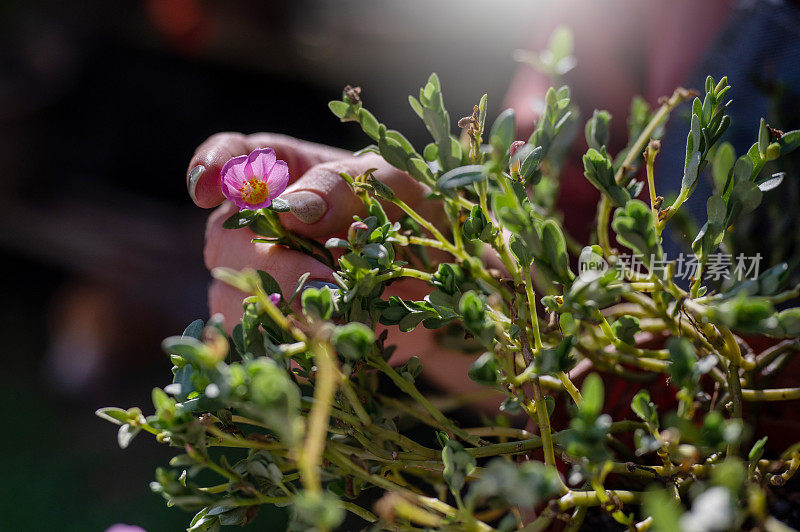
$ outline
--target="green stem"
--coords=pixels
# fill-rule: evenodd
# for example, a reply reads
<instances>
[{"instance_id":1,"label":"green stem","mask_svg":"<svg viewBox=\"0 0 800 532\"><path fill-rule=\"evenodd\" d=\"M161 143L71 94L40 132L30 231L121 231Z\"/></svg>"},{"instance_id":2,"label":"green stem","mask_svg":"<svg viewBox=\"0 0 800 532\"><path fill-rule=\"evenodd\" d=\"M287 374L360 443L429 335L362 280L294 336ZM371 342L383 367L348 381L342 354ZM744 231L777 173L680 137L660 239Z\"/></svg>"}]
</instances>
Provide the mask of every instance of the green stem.
<instances>
[{"instance_id":1,"label":"green stem","mask_svg":"<svg viewBox=\"0 0 800 532\"><path fill-rule=\"evenodd\" d=\"M353 389L348 377L342 376L340 383L342 391L359 419L363 425L371 425L371 419L361 403L357 395Z\"/></svg>"},{"instance_id":2,"label":"green stem","mask_svg":"<svg viewBox=\"0 0 800 532\"><path fill-rule=\"evenodd\" d=\"M546 465L555 466L555 457L552 437L549 417L546 402L542 393L538 377L532 378L532 386L536 410L543 448L545 463Z\"/></svg>"},{"instance_id":3,"label":"green stem","mask_svg":"<svg viewBox=\"0 0 800 532\"><path fill-rule=\"evenodd\" d=\"M319 342L314 342L312 349L318 370L314 390L314 403L308 417L305 439L298 462L304 487L309 491L317 493L321 492L321 482L318 470L325 447L331 408L337 385L337 370L328 346Z\"/></svg>"},{"instance_id":4,"label":"green stem","mask_svg":"<svg viewBox=\"0 0 800 532\"><path fill-rule=\"evenodd\" d=\"M680 87L674 91L672 96L663 103L628 151L615 175L615 183L624 185L626 169L640 154L642 150L649 141L654 131L662 122L666 120L673 109L693 94L693 92ZM605 254L611 250L608 227L611 209L611 205L606 195L602 194L598 207L598 224L597 228L598 242L603 249Z\"/></svg>"},{"instance_id":5,"label":"green stem","mask_svg":"<svg viewBox=\"0 0 800 532\"><path fill-rule=\"evenodd\" d=\"M444 250L459 258L464 258L465 253L462 250L461 252L448 240L441 233L435 226L403 201L395 197L391 201L405 212L421 226L427 230L432 236L442 244Z\"/></svg>"},{"instance_id":6,"label":"green stem","mask_svg":"<svg viewBox=\"0 0 800 532\"><path fill-rule=\"evenodd\" d=\"M533 332L535 351L534 356L538 354L543 348L536 309L536 300L530 271L530 267L524 266L522 268L525 281L525 287L529 308L530 321Z\"/></svg>"},{"instance_id":7,"label":"green stem","mask_svg":"<svg viewBox=\"0 0 800 532\"><path fill-rule=\"evenodd\" d=\"M416 278L428 282L430 282L432 278L432 274L415 269L402 267L392 271L379 275L374 278L375 282L384 282L391 279L402 277Z\"/></svg>"},{"instance_id":8,"label":"green stem","mask_svg":"<svg viewBox=\"0 0 800 532\"><path fill-rule=\"evenodd\" d=\"M388 363L378 356L373 356L369 358L370 364L384 372L395 384L399 388L413 399L424 409L443 427L463 440L475 446L480 446L481 442L480 438L471 435L455 425L450 419L432 405L419 391L414 385L396 372Z\"/></svg>"}]
</instances>

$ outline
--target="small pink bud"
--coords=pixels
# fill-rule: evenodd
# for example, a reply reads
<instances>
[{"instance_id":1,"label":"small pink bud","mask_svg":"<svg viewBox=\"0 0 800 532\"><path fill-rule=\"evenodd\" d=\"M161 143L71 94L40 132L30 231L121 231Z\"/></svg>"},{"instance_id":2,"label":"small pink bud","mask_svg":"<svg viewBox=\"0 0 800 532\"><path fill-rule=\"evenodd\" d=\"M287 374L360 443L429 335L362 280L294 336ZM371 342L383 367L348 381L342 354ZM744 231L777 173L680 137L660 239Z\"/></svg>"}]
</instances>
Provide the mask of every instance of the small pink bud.
<instances>
[{"instance_id":1,"label":"small pink bud","mask_svg":"<svg viewBox=\"0 0 800 532\"><path fill-rule=\"evenodd\" d=\"M279 293L273 293L268 295L268 299L272 304L277 306L280 302L281 301L281 297Z\"/></svg>"},{"instance_id":2,"label":"small pink bud","mask_svg":"<svg viewBox=\"0 0 800 532\"><path fill-rule=\"evenodd\" d=\"M513 157L516 151L524 145L526 144L526 142L521 140L517 140L513 142L512 142L509 149L509 157Z\"/></svg>"},{"instance_id":3,"label":"small pink bud","mask_svg":"<svg viewBox=\"0 0 800 532\"><path fill-rule=\"evenodd\" d=\"M355 239L357 231L361 230L362 231L368 231L369 227L362 221L354 221L350 226L348 230L348 239L351 240Z\"/></svg>"}]
</instances>

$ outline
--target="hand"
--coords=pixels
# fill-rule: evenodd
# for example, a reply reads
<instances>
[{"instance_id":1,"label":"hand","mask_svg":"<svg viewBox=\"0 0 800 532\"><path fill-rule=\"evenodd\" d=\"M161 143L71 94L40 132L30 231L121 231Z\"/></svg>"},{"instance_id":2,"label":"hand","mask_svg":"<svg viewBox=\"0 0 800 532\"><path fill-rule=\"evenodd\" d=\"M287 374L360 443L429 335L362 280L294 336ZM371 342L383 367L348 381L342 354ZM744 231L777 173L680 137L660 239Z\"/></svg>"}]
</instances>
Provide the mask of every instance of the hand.
<instances>
[{"instance_id":1,"label":"hand","mask_svg":"<svg viewBox=\"0 0 800 532\"><path fill-rule=\"evenodd\" d=\"M345 234L355 215L364 215L363 206L338 173L345 172L355 176L375 167L375 176L394 190L397 196L430 220L442 219L442 208L437 202L426 200L427 188L373 154L354 157L347 151L276 134L221 133L212 136L197 149L187 170L187 184L190 195L197 205L206 208L216 207L225 200L221 192L220 169L230 157L246 154L255 149L269 147L275 150L278 158L287 162L290 174L289 186L281 197L289 203L290 212L279 215L283 226L299 235L324 241L331 237ZM267 271L276 279L284 293L291 293L301 275L310 271L310 284L333 283L332 270L309 256L279 245L250 242L255 235L248 230L225 230L221 225L237 208L227 201L210 215L206 229L205 262L209 269L222 266L237 269L248 267ZM404 334L391 327L388 343L399 346L391 362L401 363L414 354L422 359L427 380L450 393L468 393L482 388L465 377L473 357L439 347L433 332L420 326L413 332ZM211 314L222 313L229 332L241 317L243 293L215 279L209 289L209 309ZM411 279L405 279L391 285L386 294L421 300L427 292L424 283ZM395 221L401 212L392 205L385 205L387 214Z\"/></svg>"}]
</instances>

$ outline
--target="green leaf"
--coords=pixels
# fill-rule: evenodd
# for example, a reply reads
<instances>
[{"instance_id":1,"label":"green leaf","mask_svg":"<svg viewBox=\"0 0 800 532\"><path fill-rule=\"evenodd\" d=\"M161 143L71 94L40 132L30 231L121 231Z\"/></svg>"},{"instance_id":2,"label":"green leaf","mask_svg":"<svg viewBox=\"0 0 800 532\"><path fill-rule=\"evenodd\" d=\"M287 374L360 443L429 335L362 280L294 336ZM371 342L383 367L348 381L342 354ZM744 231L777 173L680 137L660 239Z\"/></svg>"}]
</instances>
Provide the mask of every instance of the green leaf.
<instances>
[{"instance_id":1,"label":"green leaf","mask_svg":"<svg viewBox=\"0 0 800 532\"><path fill-rule=\"evenodd\" d=\"M533 255L530 251L524 239L512 234L509 239L509 248L519 264L523 267L530 267L534 259Z\"/></svg>"},{"instance_id":2,"label":"green leaf","mask_svg":"<svg viewBox=\"0 0 800 532\"><path fill-rule=\"evenodd\" d=\"M192 337L184 336L169 337L162 341L162 348L165 353L172 355L179 355L187 361L196 365L203 366L211 362L208 348L200 341Z\"/></svg>"},{"instance_id":3,"label":"green leaf","mask_svg":"<svg viewBox=\"0 0 800 532\"><path fill-rule=\"evenodd\" d=\"M118 425L127 424L130 418L129 413L123 409L115 407L104 407L96 410L95 414L99 417Z\"/></svg>"},{"instance_id":4,"label":"green leaf","mask_svg":"<svg viewBox=\"0 0 800 532\"><path fill-rule=\"evenodd\" d=\"M649 392L646 390L640 390L633 398L631 402L631 409L638 417L650 425L651 428L657 429L659 425L658 420L658 414L655 405L651 402Z\"/></svg>"},{"instance_id":5,"label":"green leaf","mask_svg":"<svg viewBox=\"0 0 800 532\"><path fill-rule=\"evenodd\" d=\"M234 213L224 221L222 227L225 229L240 229L249 226L256 219L259 214L259 212L255 210L246 210L241 210Z\"/></svg>"},{"instance_id":6,"label":"green leaf","mask_svg":"<svg viewBox=\"0 0 800 532\"><path fill-rule=\"evenodd\" d=\"M767 149L770 143L769 136L769 132L765 120L761 117L758 136L758 150L762 157L762 158L766 157Z\"/></svg>"},{"instance_id":7,"label":"green leaf","mask_svg":"<svg viewBox=\"0 0 800 532\"><path fill-rule=\"evenodd\" d=\"M341 524L345 517L346 513L339 500L332 493L324 491L319 493L307 491L301 491L292 498L293 508L298 520L305 526L303 528L309 530L332 530L337 528Z\"/></svg>"},{"instance_id":8,"label":"green leaf","mask_svg":"<svg viewBox=\"0 0 800 532\"><path fill-rule=\"evenodd\" d=\"M666 490L649 490L644 493L642 503L644 514L653 518L653 528L654 532L679 532L683 530L679 520L684 511L676 501L674 496Z\"/></svg>"},{"instance_id":9,"label":"green leaf","mask_svg":"<svg viewBox=\"0 0 800 532\"><path fill-rule=\"evenodd\" d=\"M469 378L478 383L487 386L496 386L500 381L500 366L494 354L490 352L486 352L473 362L468 372Z\"/></svg>"},{"instance_id":10,"label":"green leaf","mask_svg":"<svg viewBox=\"0 0 800 532\"><path fill-rule=\"evenodd\" d=\"M596 418L602 411L604 400L604 388L602 379L597 373L593 373L587 376L583 384L581 393L583 398L583 401L579 409L583 417L590 418Z\"/></svg>"},{"instance_id":11,"label":"green leaf","mask_svg":"<svg viewBox=\"0 0 800 532\"><path fill-rule=\"evenodd\" d=\"M360 360L364 358L372 351L375 341L375 335L372 329L361 323L357 322L353 322L342 326L336 327L331 337L331 342L337 351L343 356L351 360Z\"/></svg>"},{"instance_id":12,"label":"green leaf","mask_svg":"<svg viewBox=\"0 0 800 532\"><path fill-rule=\"evenodd\" d=\"M329 101L328 105L329 109L338 117L341 119L345 117L350 109L350 105L343 101L337 100Z\"/></svg>"},{"instance_id":13,"label":"green leaf","mask_svg":"<svg viewBox=\"0 0 800 532\"><path fill-rule=\"evenodd\" d=\"M280 295L283 301L283 295L279 284L272 275L267 272L262 270L258 270L257 272L263 289L266 294L270 294L277 293Z\"/></svg>"},{"instance_id":14,"label":"green leaf","mask_svg":"<svg viewBox=\"0 0 800 532\"><path fill-rule=\"evenodd\" d=\"M721 196L717 195L711 195L707 202L707 214L709 222L719 226L723 226L725 219L727 208L727 206Z\"/></svg>"},{"instance_id":15,"label":"green leaf","mask_svg":"<svg viewBox=\"0 0 800 532\"><path fill-rule=\"evenodd\" d=\"M366 134L374 140L378 140L380 136L380 130L379 128L380 124L376 118L371 112L364 108L360 108L357 114L359 123Z\"/></svg>"},{"instance_id":16,"label":"green leaf","mask_svg":"<svg viewBox=\"0 0 800 532\"><path fill-rule=\"evenodd\" d=\"M574 47L573 34L569 27L565 26L559 26L551 33L548 43L548 50L556 60L560 60L571 55L573 52Z\"/></svg>"},{"instance_id":17,"label":"green leaf","mask_svg":"<svg viewBox=\"0 0 800 532\"><path fill-rule=\"evenodd\" d=\"M489 140L490 144L497 153L504 154L508 149L516 134L516 127L515 114L513 109L506 109L497 117L490 130Z\"/></svg>"},{"instance_id":18,"label":"green leaf","mask_svg":"<svg viewBox=\"0 0 800 532\"><path fill-rule=\"evenodd\" d=\"M371 185L375 194L379 197L390 201L394 199L395 197L394 191L387 185L373 176L371 174L367 181L369 185Z\"/></svg>"},{"instance_id":19,"label":"green leaf","mask_svg":"<svg viewBox=\"0 0 800 532\"><path fill-rule=\"evenodd\" d=\"M670 360L670 364L668 369L670 377L675 385L682 388L691 388L696 384L699 377L693 370L698 359L694 347L686 338L672 337L667 344Z\"/></svg>"},{"instance_id":20,"label":"green leaf","mask_svg":"<svg viewBox=\"0 0 800 532\"><path fill-rule=\"evenodd\" d=\"M612 329L615 336L628 345L635 345L635 334L640 331L639 322L638 318L633 316L623 315L612 324Z\"/></svg>"},{"instance_id":21,"label":"green leaf","mask_svg":"<svg viewBox=\"0 0 800 532\"><path fill-rule=\"evenodd\" d=\"M616 210L612 224L612 227L616 233L619 242L642 256L642 261L649 265L651 260L661 260L661 253L660 240L655 231L653 212L643 201L632 199L625 206Z\"/></svg>"},{"instance_id":22,"label":"green leaf","mask_svg":"<svg viewBox=\"0 0 800 532\"><path fill-rule=\"evenodd\" d=\"M332 294L331 290L327 286L320 289L312 287L308 287L301 293L301 300L303 311L306 315L314 319L321 320L325 320L329 319L333 313L334 309Z\"/></svg>"},{"instance_id":23,"label":"green leaf","mask_svg":"<svg viewBox=\"0 0 800 532\"><path fill-rule=\"evenodd\" d=\"M268 209L274 212L281 213L288 212L290 211L290 207L288 203L285 199L279 197L272 200L272 201Z\"/></svg>"},{"instance_id":24,"label":"green leaf","mask_svg":"<svg viewBox=\"0 0 800 532\"><path fill-rule=\"evenodd\" d=\"M629 193L615 182L613 164L605 149L597 150L590 148L583 157L584 175L593 185L610 199L613 205L619 206L623 206L631 199Z\"/></svg>"},{"instance_id":25,"label":"green leaf","mask_svg":"<svg viewBox=\"0 0 800 532\"><path fill-rule=\"evenodd\" d=\"M785 172L777 172L773 174L772 173L771 177L757 182L758 189L762 192L766 192L776 188L782 183L785 177Z\"/></svg>"},{"instance_id":26,"label":"green leaf","mask_svg":"<svg viewBox=\"0 0 800 532\"><path fill-rule=\"evenodd\" d=\"M729 174L734 165L736 158L735 151L733 147L730 143L726 142L720 145L717 150L714 159L712 167L713 177L717 192L721 194L725 191L725 188Z\"/></svg>"},{"instance_id":27,"label":"green leaf","mask_svg":"<svg viewBox=\"0 0 800 532\"><path fill-rule=\"evenodd\" d=\"M561 372L568 372L576 365L576 358L571 354L576 341L575 336L567 336L554 348L543 349L537 356L535 360L537 374L555 374Z\"/></svg>"},{"instance_id":28,"label":"green leaf","mask_svg":"<svg viewBox=\"0 0 800 532\"><path fill-rule=\"evenodd\" d=\"M203 320L197 319L190 323L185 329L182 334L182 336L194 338L200 340L204 326Z\"/></svg>"},{"instance_id":29,"label":"green leaf","mask_svg":"<svg viewBox=\"0 0 800 532\"><path fill-rule=\"evenodd\" d=\"M793 151L800 146L800 130L794 130L784 134L778 139L778 143L780 146L780 152L781 156L787 155L789 153Z\"/></svg>"},{"instance_id":30,"label":"green leaf","mask_svg":"<svg viewBox=\"0 0 800 532\"><path fill-rule=\"evenodd\" d=\"M607 146L609 141L611 116L609 112L604 110L595 110L591 119L588 120L585 126L585 135L588 146L596 150L600 150L603 146Z\"/></svg>"},{"instance_id":31,"label":"green leaf","mask_svg":"<svg viewBox=\"0 0 800 532\"><path fill-rule=\"evenodd\" d=\"M774 331L767 331L772 335L782 337L795 337L800 336L800 308L791 308L779 312L776 316L777 322L777 326Z\"/></svg>"},{"instance_id":32,"label":"green leaf","mask_svg":"<svg viewBox=\"0 0 800 532\"><path fill-rule=\"evenodd\" d=\"M119 427L118 434L118 441L119 447L123 449L127 448L130 444L133 438L140 432L141 428L137 426L135 427L128 424L125 424Z\"/></svg>"},{"instance_id":33,"label":"green leaf","mask_svg":"<svg viewBox=\"0 0 800 532\"><path fill-rule=\"evenodd\" d=\"M537 146L528 153L522 161L519 171L520 176L527 184L530 180L533 184L537 183L532 181L536 172L538 169L543 157L543 149L541 146Z\"/></svg>"},{"instance_id":34,"label":"green leaf","mask_svg":"<svg viewBox=\"0 0 800 532\"><path fill-rule=\"evenodd\" d=\"M768 436L764 436L764 437L755 442L748 455L748 460L754 462L760 460L763 455Z\"/></svg>"},{"instance_id":35,"label":"green leaf","mask_svg":"<svg viewBox=\"0 0 800 532\"><path fill-rule=\"evenodd\" d=\"M467 476L473 473L476 467L476 462L474 457L465 451L461 444L453 440L448 440L446 443L442 452L442 461L444 465L443 476L453 494L459 494L465 484Z\"/></svg>"},{"instance_id":36,"label":"green leaf","mask_svg":"<svg viewBox=\"0 0 800 532\"><path fill-rule=\"evenodd\" d=\"M449 193L457 189L462 188L487 179L487 175L482 165L468 165L452 169L445 173L437 180L436 189L446 193Z\"/></svg>"},{"instance_id":37,"label":"green leaf","mask_svg":"<svg viewBox=\"0 0 800 532\"><path fill-rule=\"evenodd\" d=\"M559 224L550 218L544 222L541 227L542 235L542 244L545 261L555 276L557 281L567 286L575 277L569 267L569 261L566 248L566 241Z\"/></svg>"}]
</instances>

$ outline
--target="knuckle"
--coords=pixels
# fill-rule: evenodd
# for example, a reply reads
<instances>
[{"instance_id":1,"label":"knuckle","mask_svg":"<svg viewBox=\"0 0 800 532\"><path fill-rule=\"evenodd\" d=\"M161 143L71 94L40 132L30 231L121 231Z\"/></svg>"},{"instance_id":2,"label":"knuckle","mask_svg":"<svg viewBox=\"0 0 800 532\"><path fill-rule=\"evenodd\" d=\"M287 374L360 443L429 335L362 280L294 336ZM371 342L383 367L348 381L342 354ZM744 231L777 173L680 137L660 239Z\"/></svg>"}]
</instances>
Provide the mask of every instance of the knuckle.
<instances>
[{"instance_id":1,"label":"knuckle","mask_svg":"<svg viewBox=\"0 0 800 532\"><path fill-rule=\"evenodd\" d=\"M237 132L219 132L210 136L207 140L205 144L225 144L233 142L241 142L244 138L244 134Z\"/></svg>"}]
</instances>

